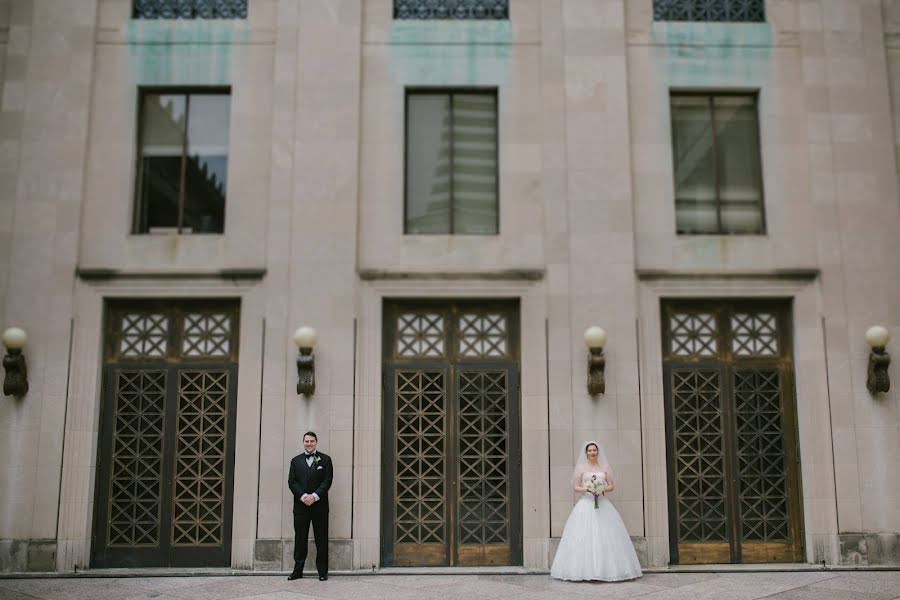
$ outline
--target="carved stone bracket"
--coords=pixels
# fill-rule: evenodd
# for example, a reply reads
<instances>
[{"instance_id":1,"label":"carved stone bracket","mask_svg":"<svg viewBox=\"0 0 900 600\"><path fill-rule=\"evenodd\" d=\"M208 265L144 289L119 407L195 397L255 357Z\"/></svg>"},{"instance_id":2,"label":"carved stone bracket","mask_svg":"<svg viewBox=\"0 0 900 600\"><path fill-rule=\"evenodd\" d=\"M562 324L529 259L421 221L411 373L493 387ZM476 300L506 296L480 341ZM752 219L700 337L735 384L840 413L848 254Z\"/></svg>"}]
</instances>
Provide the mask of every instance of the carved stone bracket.
<instances>
[{"instance_id":1,"label":"carved stone bracket","mask_svg":"<svg viewBox=\"0 0 900 600\"><path fill-rule=\"evenodd\" d=\"M602 348L591 348L588 360L588 371L587 388L590 395L605 394L605 359Z\"/></svg>"},{"instance_id":2,"label":"carved stone bracket","mask_svg":"<svg viewBox=\"0 0 900 600\"><path fill-rule=\"evenodd\" d=\"M890 389L890 383L888 369L890 362L890 357L885 348L873 348L869 356L868 373L866 385L870 393L874 394L888 392Z\"/></svg>"},{"instance_id":3,"label":"carved stone bracket","mask_svg":"<svg viewBox=\"0 0 900 600\"><path fill-rule=\"evenodd\" d=\"M298 379L297 384L297 394L303 394L310 395L314 394L315 390L314 358L311 348L301 348L297 358Z\"/></svg>"},{"instance_id":4,"label":"carved stone bracket","mask_svg":"<svg viewBox=\"0 0 900 600\"><path fill-rule=\"evenodd\" d=\"M3 384L3 394L10 396L21 397L25 395L29 388L27 380L27 370L25 358L20 349L8 349L8 353L3 357L3 365L5 372L5 376Z\"/></svg>"}]
</instances>

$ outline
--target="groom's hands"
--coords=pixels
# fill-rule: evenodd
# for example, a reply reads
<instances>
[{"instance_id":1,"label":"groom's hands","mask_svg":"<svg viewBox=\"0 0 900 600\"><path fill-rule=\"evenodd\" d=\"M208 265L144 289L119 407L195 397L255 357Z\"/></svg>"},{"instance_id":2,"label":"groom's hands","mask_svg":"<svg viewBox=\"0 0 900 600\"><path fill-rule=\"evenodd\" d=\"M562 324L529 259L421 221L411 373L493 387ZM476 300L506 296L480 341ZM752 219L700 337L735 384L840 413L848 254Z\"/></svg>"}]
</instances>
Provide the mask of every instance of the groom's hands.
<instances>
[{"instance_id":1,"label":"groom's hands","mask_svg":"<svg viewBox=\"0 0 900 600\"><path fill-rule=\"evenodd\" d=\"M319 498L315 493L313 494L303 494L299 500L304 504L310 506L316 502Z\"/></svg>"}]
</instances>

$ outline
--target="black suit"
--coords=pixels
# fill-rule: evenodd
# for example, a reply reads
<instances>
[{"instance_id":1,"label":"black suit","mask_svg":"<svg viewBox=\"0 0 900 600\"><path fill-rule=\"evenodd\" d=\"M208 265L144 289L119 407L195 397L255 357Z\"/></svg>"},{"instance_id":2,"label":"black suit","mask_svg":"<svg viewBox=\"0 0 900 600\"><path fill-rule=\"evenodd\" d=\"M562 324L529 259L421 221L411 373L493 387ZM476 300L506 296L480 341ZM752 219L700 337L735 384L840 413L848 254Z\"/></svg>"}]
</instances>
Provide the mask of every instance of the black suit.
<instances>
[{"instance_id":1,"label":"black suit","mask_svg":"<svg viewBox=\"0 0 900 600\"><path fill-rule=\"evenodd\" d=\"M295 563L294 570L302 571L307 555L307 545L310 523L312 524L317 553L316 565L319 576L328 576L328 491L333 481L333 466L329 456L317 451L311 465L307 465L307 456L304 452L291 460L288 479L288 485L294 497L293 513L294 517L295 541L294 557ZM319 499L309 507L299 500L305 494L317 494Z\"/></svg>"}]
</instances>

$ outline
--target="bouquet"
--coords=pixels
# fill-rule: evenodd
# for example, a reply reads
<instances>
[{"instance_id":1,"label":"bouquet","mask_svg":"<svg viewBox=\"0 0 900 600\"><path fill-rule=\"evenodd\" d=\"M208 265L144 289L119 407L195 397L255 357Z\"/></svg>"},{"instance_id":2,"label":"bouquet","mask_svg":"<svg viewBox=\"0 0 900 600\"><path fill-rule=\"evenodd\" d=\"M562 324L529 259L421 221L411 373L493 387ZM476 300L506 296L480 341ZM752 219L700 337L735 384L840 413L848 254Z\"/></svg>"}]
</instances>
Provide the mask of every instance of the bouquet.
<instances>
[{"instance_id":1,"label":"bouquet","mask_svg":"<svg viewBox=\"0 0 900 600\"><path fill-rule=\"evenodd\" d=\"M605 477L602 475L599 476L594 474L585 486L587 492L593 495L594 501L594 508L599 509L599 504L598 500L600 495L604 494L607 487L607 483Z\"/></svg>"}]
</instances>

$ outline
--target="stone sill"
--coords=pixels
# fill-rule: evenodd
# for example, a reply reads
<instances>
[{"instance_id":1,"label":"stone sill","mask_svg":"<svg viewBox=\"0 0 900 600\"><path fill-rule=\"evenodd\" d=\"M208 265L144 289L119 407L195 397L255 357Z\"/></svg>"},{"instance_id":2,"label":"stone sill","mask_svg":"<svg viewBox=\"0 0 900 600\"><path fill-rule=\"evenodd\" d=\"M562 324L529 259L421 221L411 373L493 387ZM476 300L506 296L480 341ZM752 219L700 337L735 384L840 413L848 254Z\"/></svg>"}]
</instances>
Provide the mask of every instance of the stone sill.
<instances>
[{"instance_id":1,"label":"stone sill","mask_svg":"<svg viewBox=\"0 0 900 600\"><path fill-rule=\"evenodd\" d=\"M116 269L96 268L76 268L75 272L77 277L85 281L92 282L127 279L140 279L144 280L163 279L212 279L235 280L262 280L266 274L266 268L243 268L225 269L205 271L195 270L147 271L128 271Z\"/></svg>"},{"instance_id":2,"label":"stone sill","mask_svg":"<svg viewBox=\"0 0 900 600\"><path fill-rule=\"evenodd\" d=\"M397 271L373 269L359 269L358 274L360 279L364 281L388 280L488 280L525 281L541 281L544 277L546 272L542 269L517 269L474 271L451 271L437 272L415 271Z\"/></svg>"}]
</instances>

